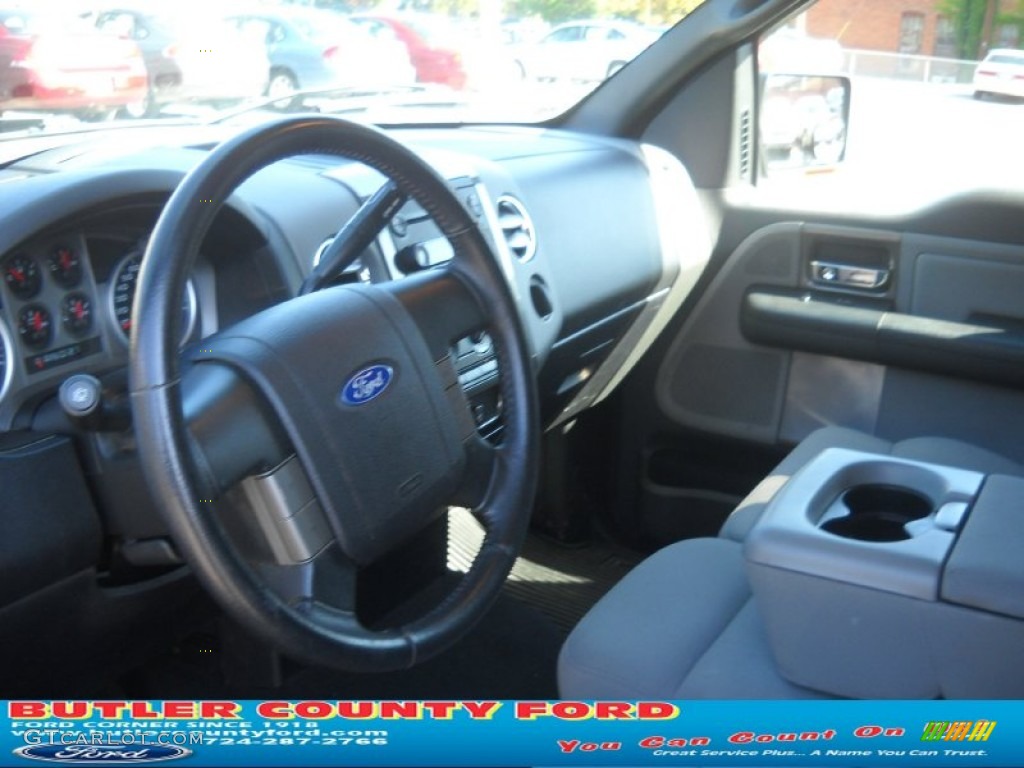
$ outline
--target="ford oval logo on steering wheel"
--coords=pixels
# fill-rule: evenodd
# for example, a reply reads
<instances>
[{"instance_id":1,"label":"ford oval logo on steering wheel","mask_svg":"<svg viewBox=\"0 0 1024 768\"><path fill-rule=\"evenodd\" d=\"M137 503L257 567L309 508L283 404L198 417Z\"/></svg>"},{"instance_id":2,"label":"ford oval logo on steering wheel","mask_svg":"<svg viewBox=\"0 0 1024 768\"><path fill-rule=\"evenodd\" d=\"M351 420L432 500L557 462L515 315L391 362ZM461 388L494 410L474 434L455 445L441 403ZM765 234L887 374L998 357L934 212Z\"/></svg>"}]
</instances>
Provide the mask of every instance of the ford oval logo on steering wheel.
<instances>
[{"instance_id":1,"label":"ford oval logo on steering wheel","mask_svg":"<svg viewBox=\"0 0 1024 768\"><path fill-rule=\"evenodd\" d=\"M381 395L390 385L394 376L394 371L392 367L382 364L376 364L363 369L354 374L346 383L341 393L341 399L345 404L354 406L368 403Z\"/></svg>"}]
</instances>

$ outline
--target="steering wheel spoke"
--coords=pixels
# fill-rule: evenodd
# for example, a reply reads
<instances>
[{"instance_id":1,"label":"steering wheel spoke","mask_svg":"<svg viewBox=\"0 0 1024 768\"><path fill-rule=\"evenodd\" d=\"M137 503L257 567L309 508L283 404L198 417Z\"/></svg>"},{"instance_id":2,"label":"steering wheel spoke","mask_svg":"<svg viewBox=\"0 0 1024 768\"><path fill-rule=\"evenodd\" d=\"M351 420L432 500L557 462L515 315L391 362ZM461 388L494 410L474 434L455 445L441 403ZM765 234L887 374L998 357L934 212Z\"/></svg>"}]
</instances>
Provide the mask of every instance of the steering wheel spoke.
<instances>
[{"instance_id":1,"label":"steering wheel spoke","mask_svg":"<svg viewBox=\"0 0 1024 768\"><path fill-rule=\"evenodd\" d=\"M463 437L467 468L452 500L453 505L474 508L483 503L497 454L495 447L481 438L477 430L477 421L458 375L455 358L456 344L459 340L480 335L489 330L489 322L486 314L471 289L457 273L444 268L436 268L386 286L404 306L423 336L434 358L438 376L444 385L453 420Z\"/></svg>"},{"instance_id":2,"label":"steering wheel spoke","mask_svg":"<svg viewBox=\"0 0 1024 768\"><path fill-rule=\"evenodd\" d=\"M296 563L284 563L261 561L254 566L257 576L286 604L297 608L317 603L343 613L355 613L357 595L356 591L358 568L332 543L323 549L308 561Z\"/></svg>"},{"instance_id":3,"label":"steering wheel spoke","mask_svg":"<svg viewBox=\"0 0 1024 768\"><path fill-rule=\"evenodd\" d=\"M450 354L456 341L486 329L488 322L487 315L479 300L456 272L445 268L436 268L384 285L401 303L423 336L435 360L440 360Z\"/></svg>"}]
</instances>

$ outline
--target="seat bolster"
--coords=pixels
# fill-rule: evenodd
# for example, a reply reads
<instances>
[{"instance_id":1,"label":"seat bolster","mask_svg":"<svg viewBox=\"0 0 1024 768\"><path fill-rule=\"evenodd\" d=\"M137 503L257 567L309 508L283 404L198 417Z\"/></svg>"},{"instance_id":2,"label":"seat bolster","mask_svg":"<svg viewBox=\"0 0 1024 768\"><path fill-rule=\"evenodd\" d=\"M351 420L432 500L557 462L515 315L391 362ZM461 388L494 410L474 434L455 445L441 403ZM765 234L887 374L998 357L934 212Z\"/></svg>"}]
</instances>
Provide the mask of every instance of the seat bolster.
<instances>
[{"instance_id":1,"label":"seat bolster","mask_svg":"<svg viewBox=\"0 0 1024 768\"><path fill-rule=\"evenodd\" d=\"M668 546L646 559L594 606L572 632L561 650L558 666L560 696L572 699L610 698L653 699L673 697L686 676L750 597L740 544L722 539L694 539Z\"/></svg>"}]
</instances>

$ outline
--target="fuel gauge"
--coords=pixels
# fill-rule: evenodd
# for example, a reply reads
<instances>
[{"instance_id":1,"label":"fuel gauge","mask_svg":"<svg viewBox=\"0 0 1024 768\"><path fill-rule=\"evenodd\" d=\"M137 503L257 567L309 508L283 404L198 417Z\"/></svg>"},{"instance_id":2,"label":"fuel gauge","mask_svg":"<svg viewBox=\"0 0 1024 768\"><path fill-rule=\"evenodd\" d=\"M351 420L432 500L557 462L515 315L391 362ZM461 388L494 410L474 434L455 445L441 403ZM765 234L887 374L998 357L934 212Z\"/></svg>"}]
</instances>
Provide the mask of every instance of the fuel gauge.
<instances>
[{"instance_id":1,"label":"fuel gauge","mask_svg":"<svg viewBox=\"0 0 1024 768\"><path fill-rule=\"evenodd\" d=\"M56 246L47 258L47 266L51 276L57 284L68 289L76 287L82 280L82 266L80 258L76 250L69 246L61 244Z\"/></svg>"},{"instance_id":2,"label":"fuel gauge","mask_svg":"<svg viewBox=\"0 0 1024 768\"><path fill-rule=\"evenodd\" d=\"M52 321L49 311L41 305L37 304L24 306L18 313L18 333L23 343L29 347L39 349L46 347L50 342L52 335Z\"/></svg>"}]
</instances>

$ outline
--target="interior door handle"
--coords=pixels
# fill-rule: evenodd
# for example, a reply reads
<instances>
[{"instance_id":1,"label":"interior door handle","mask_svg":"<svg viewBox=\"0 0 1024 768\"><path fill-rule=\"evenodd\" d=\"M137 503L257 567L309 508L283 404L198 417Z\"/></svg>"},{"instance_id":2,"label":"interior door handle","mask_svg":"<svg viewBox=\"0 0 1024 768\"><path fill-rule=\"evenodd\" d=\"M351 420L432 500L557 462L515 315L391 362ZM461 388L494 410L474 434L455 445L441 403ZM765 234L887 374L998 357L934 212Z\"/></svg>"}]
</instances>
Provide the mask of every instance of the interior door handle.
<instances>
[{"instance_id":1,"label":"interior door handle","mask_svg":"<svg viewBox=\"0 0 1024 768\"><path fill-rule=\"evenodd\" d=\"M860 290L878 290L887 286L891 275L891 270L887 268L875 268L820 261L811 261L812 282L821 285L831 285L844 288Z\"/></svg>"}]
</instances>

